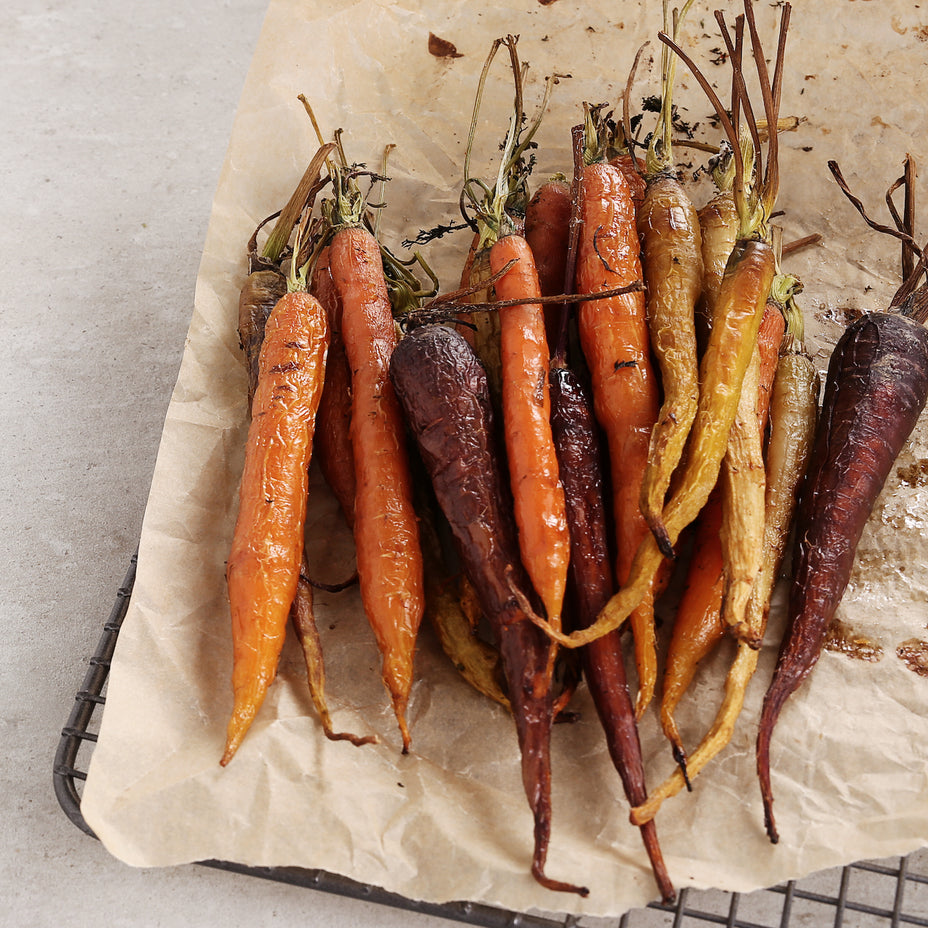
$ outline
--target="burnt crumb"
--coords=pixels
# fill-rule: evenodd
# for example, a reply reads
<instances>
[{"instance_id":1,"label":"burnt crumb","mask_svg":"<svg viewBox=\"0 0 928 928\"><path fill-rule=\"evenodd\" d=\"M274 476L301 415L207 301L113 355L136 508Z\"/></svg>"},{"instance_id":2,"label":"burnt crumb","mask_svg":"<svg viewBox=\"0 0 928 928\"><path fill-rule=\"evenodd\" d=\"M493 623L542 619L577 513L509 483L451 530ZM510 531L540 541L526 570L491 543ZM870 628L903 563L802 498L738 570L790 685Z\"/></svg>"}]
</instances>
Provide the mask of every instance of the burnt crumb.
<instances>
[{"instance_id":1,"label":"burnt crumb","mask_svg":"<svg viewBox=\"0 0 928 928\"><path fill-rule=\"evenodd\" d=\"M928 486L928 459L922 458L906 466L897 468L897 475L903 485L911 487L921 487Z\"/></svg>"},{"instance_id":2,"label":"burnt crumb","mask_svg":"<svg viewBox=\"0 0 928 928\"><path fill-rule=\"evenodd\" d=\"M720 47L715 47L710 50L710 62L714 65L722 65L726 63L728 59L728 55L726 51Z\"/></svg>"},{"instance_id":3,"label":"burnt crumb","mask_svg":"<svg viewBox=\"0 0 928 928\"><path fill-rule=\"evenodd\" d=\"M443 58L458 58L463 56L458 52L454 44L429 32L428 47L429 53L436 57Z\"/></svg>"},{"instance_id":4,"label":"burnt crumb","mask_svg":"<svg viewBox=\"0 0 928 928\"><path fill-rule=\"evenodd\" d=\"M928 641L912 638L901 643L896 650L896 654L908 669L920 676L928 677Z\"/></svg>"},{"instance_id":5,"label":"burnt crumb","mask_svg":"<svg viewBox=\"0 0 928 928\"><path fill-rule=\"evenodd\" d=\"M802 146L801 150L804 152L809 152L813 151L813 146L809 145L807 146Z\"/></svg>"},{"instance_id":6,"label":"burnt crumb","mask_svg":"<svg viewBox=\"0 0 928 928\"><path fill-rule=\"evenodd\" d=\"M538 1L541 5L545 6L553 4L557 0L538 0Z\"/></svg>"}]
</instances>

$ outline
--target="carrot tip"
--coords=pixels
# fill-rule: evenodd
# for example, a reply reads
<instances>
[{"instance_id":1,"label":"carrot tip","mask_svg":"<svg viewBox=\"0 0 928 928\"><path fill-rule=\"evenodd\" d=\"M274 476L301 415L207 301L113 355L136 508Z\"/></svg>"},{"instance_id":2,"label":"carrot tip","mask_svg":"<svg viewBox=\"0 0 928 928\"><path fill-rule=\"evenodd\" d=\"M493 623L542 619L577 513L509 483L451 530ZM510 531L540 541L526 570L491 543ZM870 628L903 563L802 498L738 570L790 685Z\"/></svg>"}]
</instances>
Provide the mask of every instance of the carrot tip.
<instances>
[{"instance_id":1,"label":"carrot tip","mask_svg":"<svg viewBox=\"0 0 928 928\"><path fill-rule=\"evenodd\" d=\"M688 775L687 764L687 756L682 746L675 744L672 747L673 758L678 765L686 785L687 791L692 792L693 790L692 784Z\"/></svg>"}]
</instances>

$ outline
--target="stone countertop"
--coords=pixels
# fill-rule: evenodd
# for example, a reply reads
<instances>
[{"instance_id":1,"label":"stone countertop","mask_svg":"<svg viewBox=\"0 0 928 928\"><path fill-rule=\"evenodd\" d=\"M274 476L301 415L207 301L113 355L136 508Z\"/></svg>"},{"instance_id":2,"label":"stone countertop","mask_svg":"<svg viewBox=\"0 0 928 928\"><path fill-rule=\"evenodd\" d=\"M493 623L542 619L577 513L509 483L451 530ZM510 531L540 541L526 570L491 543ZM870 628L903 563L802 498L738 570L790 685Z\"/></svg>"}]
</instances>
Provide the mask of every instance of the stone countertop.
<instances>
[{"instance_id":1,"label":"stone countertop","mask_svg":"<svg viewBox=\"0 0 928 928\"><path fill-rule=\"evenodd\" d=\"M7 0L0 32L0 96L4 130L0 138L0 235L9 271L0 279L0 306L9 356L1 371L4 443L0 446L2 550L0 709L0 820L9 830L0 850L0 887L8 924L21 926L325 925L329 928L442 924L446 921L199 866L140 872L117 861L65 817L52 790L52 764L58 740L138 540L162 425L181 358L210 209L240 93L266 10L266 0L158 0L131 4L109 0Z\"/></svg>"}]
</instances>

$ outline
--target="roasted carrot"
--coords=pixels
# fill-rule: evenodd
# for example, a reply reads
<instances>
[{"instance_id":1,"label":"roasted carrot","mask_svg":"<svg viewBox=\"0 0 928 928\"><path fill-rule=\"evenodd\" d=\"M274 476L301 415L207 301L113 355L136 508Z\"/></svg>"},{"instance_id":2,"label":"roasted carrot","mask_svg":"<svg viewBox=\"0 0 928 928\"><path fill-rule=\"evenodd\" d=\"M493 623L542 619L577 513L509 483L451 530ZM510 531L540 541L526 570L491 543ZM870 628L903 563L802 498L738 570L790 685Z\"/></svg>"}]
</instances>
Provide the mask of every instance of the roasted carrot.
<instances>
[{"instance_id":1,"label":"roasted carrot","mask_svg":"<svg viewBox=\"0 0 928 928\"><path fill-rule=\"evenodd\" d=\"M808 470L800 496L786 630L762 708L756 751L766 829L772 843L779 839L774 817L769 754L772 733L786 700L800 687L818 661L829 625L849 581L858 542L874 504L897 457L915 425L928 398L928 333L923 324L928 316L928 283L899 301L909 281L894 299L889 312L864 315L845 330L835 347L829 363L822 406ZM830 166L844 191L849 192L834 162ZM920 278L926 264L923 254L912 280Z\"/></svg>"},{"instance_id":2,"label":"roasted carrot","mask_svg":"<svg viewBox=\"0 0 928 928\"><path fill-rule=\"evenodd\" d=\"M801 317L797 308L790 300L790 327L777 368L770 411L771 429L767 452L767 473L763 565L756 577L745 620L757 636L762 636L766 625L771 596L790 533L799 485L805 472L816 420L818 393L818 376L813 363L802 348ZM690 777L695 777L729 742L742 707L747 686L757 666L758 652L742 640L726 678L724 696L714 722L698 746L687 759L687 771L679 770L653 791L646 802L632 811L632 821L639 824L654 815L663 801L681 790Z\"/></svg>"},{"instance_id":3,"label":"roasted carrot","mask_svg":"<svg viewBox=\"0 0 928 928\"><path fill-rule=\"evenodd\" d=\"M599 438L591 403L577 378L561 360L556 357L550 371L552 426L566 501L571 545L569 588L573 624L581 628L590 625L615 589L608 536ZM620 632L615 631L580 650L580 655L585 677L605 734L607 746L629 802L634 807L647 799L644 767L634 708L628 691ZM648 821L640 831L663 902L673 902L675 892L664 862L654 823Z\"/></svg>"},{"instance_id":4,"label":"roasted carrot","mask_svg":"<svg viewBox=\"0 0 928 928\"><path fill-rule=\"evenodd\" d=\"M724 635L726 627L721 618L723 596L725 591L724 561L721 540L723 517L723 496L721 484L717 484L699 516L693 546L693 556L688 569L686 585L678 607L666 656L660 712L662 729L670 742L675 759L685 768L686 754L674 717L677 705L694 678L698 665L714 648ZM773 384L785 326L783 313L777 304L768 301L761 324L758 339L759 378L756 393L756 417L760 431L766 424L770 393Z\"/></svg>"},{"instance_id":5,"label":"roasted carrot","mask_svg":"<svg viewBox=\"0 0 928 928\"><path fill-rule=\"evenodd\" d=\"M533 195L526 208L524 228L524 236L532 252L539 280L540 291L543 296L555 296L565 292L565 273L567 260L572 202L571 186L564 180L554 178L541 185ZM559 307L554 303L545 307L546 335L549 345L556 343L560 321Z\"/></svg>"},{"instance_id":6,"label":"roasted carrot","mask_svg":"<svg viewBox=\"0 0 928 928\"><path fill-rule=\"evenodd\" d=\"M245 353L248 373L248 402L252 402L257 383L259 355L267 319L276 302L287 292L287 278L281 268L281 262L286 256L289 240L305 208L312 203L324 184L320 179L323 163L335 145L322 145L314 156L283 209L264 220L255 230L248 244L248 262L249 274L240 292L238 329L240 345ZM277 220L259 253L257 244L258 236L263 227L272 220Z\"/></svg>"},{"instance_id":7,"label":"roasted carrot","mask_svg":"<svg viewBox=\"0 0 928 928\"><path fill-rule=\"evenodd\" d=\"M400 341L391 360L391 376L440 506L449 524L461 565L472 582L483 611L495 633L505 673L522 760L522 783L534 817L534 849L531 868L534 876L545 888L587 894L586 888L550 879L544 871L551 831L551 788L550 739L555 707L548 670L550 647L548 640L525 616L515 589L525 601L534 597L521 560L509 493L501 468L502 452L497 443L486 371L462 335L448 327L428 324L412 331Z\"/></svg>"},{"instance_id":8,"label":"roasted carrot","mask_svg":"<svg viewBox=\"0 0 928 928\"><path fill-rule=\"evenodd\" d=\"M742 162L736 158L736 194L742 225L722 282L718 306L719 319L713 323L709 342L700 364L700 397L683 467L661 517L671 547L703 507L716 482L741 393L743 379L755 347L758 329L775 271L774 250L766 240L766 224L777 196L778 180L775 133L770 136L767 171L748 197L745 193ZM619 626L647 595L662 561L662 549L645 537L637 549L626 582L604 608L594 625L566 636L550 628L545 628L554 640L575 648ZM782 70L782 59L790 10L789 3L783 6L776 70L771 85L749 2L744 3L769 124L775 124ZM711 100L735 151L739 146L739 134L710 84L671 37L661 33L660 38L687 64ZM718 15L727 45L732 46L723 19Z\"/></svg>"},{"instance_id":9,"label":"roasted carrot","mask_svg":"<svg viewBox=\"0 0 928 928\"><path fill-rule=\"evenodd\" d=\"M550 401L547 375L550 357L545 332L545 322L542 307L537 304L528 303L500 309L500 331L503 425L521 556L533 586L541 599L549 622L557 628L560 624L570 551L563 489L560 483L550 421ZM526 240L522 236L508 235L497 240L490 252L491 271L495 274L506 271L494 286L500 300L529 299L541 295L533 258Z\"/></svg>"},{"instance_id":10,"label":"roasted carrot","mask_svg":"<svg viewBox=\"0 0 928 928\"><path fill-rule=\"evenodd\" d=\"M321 641L315 619L313 589L307 575L308 567L304 553L297 590L290 612L290 618L303 651L310 693L326 737L334 741L348 741L357 746L378 742L376 735L360 736L335 730L325 695L326 684L325 667Z\"/></svg>"},{"instance_id":11,"label":"roasted carrot","mask_svg":"<svg viewBox=\"0 0 928 928\"><path fill-rule=\"evenodd\" d=\"M296 594L303 548L303 531L308 490L308 475L315 416L322 390L328 334L324 310L314 298L299 290L287 293L274 308L268 320L261 352L258 387L255 394L240 488L240 504L227 567L233 638L233 707L222 764L229 763L257 714L276 672L290 608Z\"/></svg>"},{"instance_id":12,"label":"roasted carrot","mask_svg":"<svg viewBox=\"0 0 928 928\"><path fill-rule=\"evenodd\" d=\"M676 176L671 139L671 105L676 58L666 46L662 48L661 131L653 132L646 159L647 188L636 217L642 244L642 262L647 292L647 314L652 346L660 369L663 398L658 418L652 430L647 463L641 487L640 505L645 519L666 558L675 556L663 525L662 514L671 477L680 460L696 413L699 396L699 374L695 325L695 307L701 292L703 275L701 235L696 209ZM677 41L681 24L693 0L687 0L680 12L675 10L672 23L665 22L665 29L671 29ZM665 3L665 20L671 15Z\"/></svg>"},{"instance_id":13,"label":"roasted carrot","mask_svg":"<svg viewBox=\"0 0 928 928\"><path fill-rule=\"evenodd\" d=\"M395 328L384 276L380 247L371 233L361 225L340 227L330 242L330 270L342 307L342 335L351 371L352 408L350 433L356 481L354 531L362 603L383 657L382 678L391 697L406 753L411 740L406 714L412 684L415 643L424 608L423 571L402 415L388 376L389 359L396 344Z\"/></svg>"},{"instance_id":14,"label":"roasted carrot","mask_svg":"<svg viewBox=\"0 0 928 928\"><path fill-rule=\"evenodd\" d=\"M342 319L342 307L331 273L329 262L329 247L325 246L321 252L314 267L311 290L326 311L329 324L330 340L325 382L317 416L317 460L324 478L332 490L349 525L353 525L356 483L350 434L351 412L351 373L341 333Z\"/></svg>"},{"instance_id":15,"label":"roasted carrot","mask_svg":"<svg viewBox=\"0 0 928 928\"><path fill-rule=\"evenodd\" d=\"M612 492L612 511L616 537L616 578L620 585L627 583L634 553L649 530L640 511L639 500L651 432L659 410L659 385L652 365L644 293L638 292L579 304L576 312L582 352L590 372L595 415L605 434ZM581 227L576 260L576 291L581 294L595 294L642 280L635 212L629 185L620 169L601 161L593 145L580 174L579 189ZM657 673L653 612L655 567L630 613L639 681L638 709L642 712L652 695ZM587 118L586 138L595 137L595 129Z\"/></svg>"}]
</instances>

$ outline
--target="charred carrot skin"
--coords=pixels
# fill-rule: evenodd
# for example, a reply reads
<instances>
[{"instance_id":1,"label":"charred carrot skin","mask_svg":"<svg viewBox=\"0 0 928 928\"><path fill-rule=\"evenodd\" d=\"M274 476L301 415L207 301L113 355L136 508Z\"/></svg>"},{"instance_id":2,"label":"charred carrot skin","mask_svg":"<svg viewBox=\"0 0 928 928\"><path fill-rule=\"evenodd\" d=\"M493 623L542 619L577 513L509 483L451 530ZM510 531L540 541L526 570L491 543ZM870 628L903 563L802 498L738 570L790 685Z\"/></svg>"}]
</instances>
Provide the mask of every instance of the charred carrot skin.
<instances>
[{"instance_id":1,"label":"charred carrot skin","mask_svg":"<svg viewBox=\"0 0 928 928\"><path fill-rule=\"evenodd\" d=\"M475 353L459 333L444 326L426 326L410 332L397 347L391 362L391 376L440 506L450 525L459 559L474 588L483 611L497 637L521 753L523 786L534 817L533 876L548 889L588 894L585 888L547 878L544 871L551 830L551 786L550 741L555 704L548 680L549 641L527 618L512 589L531 599L531 587L521 561L508 490L500 466L502 454L497 445L487 375Z\"/></svg>"},{"instance_id":2,"label":"charred carrot skin","mask_svg":"<svg viewBox=\"0 0 928 928\"><path fill-rule=\"evenodd\" d=\"M297 589L304 542L303 536L315 415L322 389L328 333L324 310L314 298L300 291L286 294L273 309L266 326L240 489L240 505L227 566L233 641L233 706L222 764L230 762L257 713L276 672L290 609Z\"/></svg>"},{"instance_id":3,"label":"charred carrot skin","mask_svg":"<svg viewBox=\"0 0 928 928\"><path fill-rule=\"evenodd\" d=\"M553 625L560 622L567 575L570 546L563 489L559 479L557 459L551 432L548 380L549 356L541 304L528 303L506 307L500 311L500 351L503 375L502 383L503 423L519 542L523 563ZM510 235L498 240L490 250L490 266L494 274L501 273L511 261L516 261L495 284L497 298L504 300L540 297L538 278L529 245L522 236Z\"/></svg>"},{"instance_id":4,"label":"charred carrot skin","mask_svg":"<svg viewBox=\"0 0 928 928\"><path fill-rule=\"evenodd\" d=\"M379 246L373 236L363 227L347 227L337 232L331 241L330 268L342 305L342 332L352 380L351 440L356 482L354 533L362 601L383 658L382 676L392 701L406 752L411 744L406 712L413 679L413 663L416 639L424 610L424 585L422 560L402 414L389 378L389 361L397 342L392 311L385 283Z\"/></svg>"},{"instance_id":5,"label":"charred carrot skin","mask_svg":"<svg viewBox=\"0 0 928 928\"><path fill-rule=\"evenodd\" d=\"M571 545L569 598L574 606L570 613L577 627L588 627L615 590L608 539L599 441L591 404L577 378L565 365L553 364L550 375L553 430L567 506ZM605 734L607 746L631 807L643 803L647 797L646 781L635 711L628 691L620 632L615 631L582 649L580 655L584 674ZM662 899L666 902L674 901L675 892L665 865L653 822L648 822L640 829Z\"/></svg>"},{"instance_id":6,"label":"charred carrot skin","mask_svg":"<svg viewBox=\"0 0 928 928\"><path fill-rule=\"evenodd\" d=\"M351 415L351 373L341 332L342 320L342 307L330 269L330 252L327 246L321 253L314 269L311 290L327 312L330 334L330 344L327 360L326 377L317 417L316 456L325 480L332 490L349 525L353 525L356 484L350 433Z\"/></svg>"},{"instance_id":7,"label":"charred carrot skin","mask_svg":"<svg viewBox=\"0 0 928 928\"><path fill-rule=\"evenodd\" d=\"M642 539L649 531L638 505L652 428L658 416L659 398L657 378L652 366L644 296L641 292L583 303L576 310L582 351L591 374L594 411L606 437L612 488L612 504L616 536L616 578L621 585L627 581L633 557ZM576 289L585 295L631 284L642 277L635 213L628 183L618 169L606 164L591 164L582 170L580 189L583 230L577 249ZM629 611L635 642L635 655L640 679L638 704L641 709L650 699L657 673L653 613L653 589L649 586Z\"/></svg>"},{"instance_id":8,"label":"charred carrot skin","mask_svg":"<svg viewBox=\"0 0 928 928\"><path fill-rule=\"evenodd\" d=\"M800 498L787 626L772 680L764 699L757 742L757 764L765 813L765 826L772 842L779 840L772 810L769 752L773 728L788 697L800 687L818 661L829 624L849 582L857 545L867 520L893 464L916 423L928 397L928 331L919 323L897 314L867 314L848 327L834 349L828 371L822 409L810 463Z\"/></svg>"}]
</instances>

